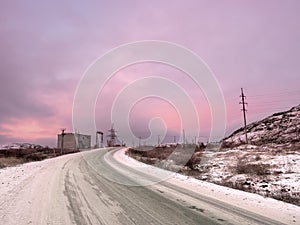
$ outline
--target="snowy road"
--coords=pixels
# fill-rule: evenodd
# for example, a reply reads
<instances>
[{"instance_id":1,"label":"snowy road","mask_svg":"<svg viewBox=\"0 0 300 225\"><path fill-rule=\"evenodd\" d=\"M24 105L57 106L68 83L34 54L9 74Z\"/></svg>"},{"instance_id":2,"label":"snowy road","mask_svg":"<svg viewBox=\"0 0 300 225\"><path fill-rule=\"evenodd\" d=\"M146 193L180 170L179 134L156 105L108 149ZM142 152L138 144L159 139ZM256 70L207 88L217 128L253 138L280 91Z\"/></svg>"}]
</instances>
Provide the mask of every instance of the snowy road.
<instances>
[{"instance_id":1,"label":"snowy road","mask_svg":"<svg viewBox=\"0 0 300 225\"><path fill-rule=\"evenodd\" d=\"M157 178L156 174L160 174L161 170L152 167L143 169L139 163L125 159L124 151L109 150L96 150L87 152L64 156L40 162L25 164L19 167L0 170L0 178L2 178L0 204L0 218L1 224L297 224L299 217L299 207L294 206L271 199L266 199L259 196L205 183L199 185L179 175L168 180L150 185L139 186L150 180L155 182Z\"/></svg>"}]
</instances>

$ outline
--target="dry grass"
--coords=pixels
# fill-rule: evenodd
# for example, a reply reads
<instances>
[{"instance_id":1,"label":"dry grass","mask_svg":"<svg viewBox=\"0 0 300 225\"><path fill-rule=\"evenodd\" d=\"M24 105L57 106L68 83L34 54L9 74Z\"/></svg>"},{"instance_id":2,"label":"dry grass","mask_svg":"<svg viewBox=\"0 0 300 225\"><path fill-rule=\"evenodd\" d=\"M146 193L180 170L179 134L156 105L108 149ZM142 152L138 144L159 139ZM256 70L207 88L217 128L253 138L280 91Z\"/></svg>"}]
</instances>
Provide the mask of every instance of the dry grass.
<instances>
[{"instance_id":1,"label":"dry grass","mask_svg":"<svg viewBox=\"0 0 300 225\"><path fill-rule=\"evenodd\" d=\"M190 173L196 174L198 170L194 167L201 162L201 160L205 146L197 146L184 146L160 147L156 147L153 149L147 151L143 151L135 149L129 149L126 154L138 160L147 164L154 165L160 167L164 167L166 161L172 162L173 166L186 166L188 170L192 171ZM194 173L192 170L196 170ZM171 168L166 168L169 169Z\"/></svg>"},{"instance_id":2,"label":"dry grass","mask_svg":"<svg viewBox=\"0 0 300 225\"><path fill-rule=\"evenodd\" d=\"M10 157L6 157L8 158L0 158L0 168L2 168L14 166L21 164L25 162L26 162L26 160L22 158Z\"/></svg>"},{"instance_id":3,"label":"dry grass","mask_svg":"<svg viewBox=\"0 0 300 225\"><path fill-rule=\"evenodd\" d=\"M31 148L25 149L13 149L1 150L0 153L0 168L2 168L12 166L16 166L16 165L28 162L35 161L40 161L48 158L52 158L60 155L61 150L59 149L46 148L48 147L44 148L38 149ZM78 152L78 150L64 150L64 154L68 154Z\"/></svg>"}]
</instances>

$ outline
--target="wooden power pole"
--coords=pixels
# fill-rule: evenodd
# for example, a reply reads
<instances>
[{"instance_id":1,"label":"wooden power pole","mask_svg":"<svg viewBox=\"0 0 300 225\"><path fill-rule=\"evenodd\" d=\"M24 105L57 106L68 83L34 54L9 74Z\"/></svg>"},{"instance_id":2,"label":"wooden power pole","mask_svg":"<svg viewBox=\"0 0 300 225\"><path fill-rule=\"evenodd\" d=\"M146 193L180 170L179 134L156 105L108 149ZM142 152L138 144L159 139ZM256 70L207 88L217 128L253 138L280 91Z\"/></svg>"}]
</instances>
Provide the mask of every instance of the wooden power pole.
<instances>
[{"instance_id":1,"label":"wooden power pole","mask_svg":"<svg viewBox=\"0 0 300 225\"><path fill-rule=\"evenodd\" d=\"M141 146L141 136L139 136L139 149Z\"/></svg>"},{"instance_id":2,"label":"wooden power pole","mask_svg":"<svg viewBox=\"0 0 300 225\"><path fill-rule=\"evenodd\" d=\"M245 140L246 144L248 144L247 129L246 115L246 111L247 111L245 106L247 103L245 101L246 96L245 96L243 92L243 88L241 88L241 96L240 96L242 101L238 104L242 104L242 108L244 121L244 126Z\"/></svg>"},{"instance_id":3,"label":"wooden power pole","mask_svg":"<svg viewBox=\"0 0 300 225\"><path fill-rule=\"evenodd\" d=\"M158 140L157 138L158 142L158 148L160 145L160 135L158 135Z\"/></svg>"}]
</instances>

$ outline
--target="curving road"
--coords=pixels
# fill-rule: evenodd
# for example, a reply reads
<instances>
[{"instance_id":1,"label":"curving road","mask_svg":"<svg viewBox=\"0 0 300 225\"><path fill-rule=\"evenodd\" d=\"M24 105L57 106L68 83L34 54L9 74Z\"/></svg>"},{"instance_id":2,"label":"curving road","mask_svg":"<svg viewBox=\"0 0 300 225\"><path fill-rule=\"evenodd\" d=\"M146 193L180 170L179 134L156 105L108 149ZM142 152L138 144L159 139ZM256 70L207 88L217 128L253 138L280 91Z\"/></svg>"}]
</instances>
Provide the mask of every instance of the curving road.
<instances>
[{"instance_id":1,"label":"curving road","mask_svg":"<svg viewBox=\"0 0 300 225\"><path fill-rule=\"evenodd\" d=\"M0 196L0 214L1 224L123 224L210 224L280 224L279 222L225 203L167 181L157 183L149 185L141 185L148 181L156 182L156 174L148 174L141 169L126 165L115 159L113 155L119 149L102 149L64 156L52 160L52 162L42 167L11 190L8 190L6 195Z\"/></svg>"}]
</instances>

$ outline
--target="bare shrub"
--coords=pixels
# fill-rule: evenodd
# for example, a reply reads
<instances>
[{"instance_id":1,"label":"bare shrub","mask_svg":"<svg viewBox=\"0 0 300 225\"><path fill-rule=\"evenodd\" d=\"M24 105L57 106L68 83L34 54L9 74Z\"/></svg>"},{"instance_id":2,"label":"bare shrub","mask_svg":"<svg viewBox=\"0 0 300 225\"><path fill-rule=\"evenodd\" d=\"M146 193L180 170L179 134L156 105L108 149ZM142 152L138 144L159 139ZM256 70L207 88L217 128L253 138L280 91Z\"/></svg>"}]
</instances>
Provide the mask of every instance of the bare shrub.
<instances>
[{"instance_id":1,"label":"bare shrub","mask_svg":"<svg viewBox=\"0 0 300 225\"><path fill-rule=\"evenodd\" d=\"M242 160L239 160L237 164L236 171L239 174L250 174L260 176L269 174L269 169L270 165L268 164L261 164L263 163L253 164L249 163Z\"/></svg>"},{"instance_id":2,"label":"bare shrub","mask_svg":"<svg viewBox=\"0 0 300 225\"><path fill-rule=\"evenodd\" d=\"M36 152L38 153L29 154L24 157L26 160L27 161L39 161L43 160L47 158L47 155L42 153L40 153Z\"/></svg>"},{"instance_id":3,"label":"bare shrub","mask_svg":"<svg viewBox=\"0 0 300 225\"><path fill-rule=\"evenodd\" d=\"M280 191L280 193L275 193L270 197L272 197L278 200L293 204L299 206L300 206L300 192L291 193L289 192Z\"/></svg>"},{"instance_id":4,"label":"bare shrub","mask_svg":"<svg viewBox=\"0 0 300 225\"><path fill-rule=\"evenodd\" d=\"M202 141L201 143L198 144L200 145L196 145L195 148L195 154L197 152L201 152L205 150L206 146Z\"/></svg>"},{"instance_id":5,"label":"bare shrub","mask_svg":"<svg viewBox=\"0 0 300 225\"><path fill-rule=\"evenodd\" d=\"M164 160L169 159L173 161L174 165L178 165L183 166L185 165L191 169L192 169L201 162L201 158L203 154L204 148L205 150L205 145L203 144L192 148L186 149L180 149L180 147L178 147L177 152L174 152L176 146L170 147L157 147L151 150L146 151L142 151L130 148L131 149L128 149L126 154L132 157L137 159L137 156L140 156L139 160L141 160L146 163L149 164L154 164L155 160L159 161L163 161ZM195 150L195 151L190 158L190 153L191 153ZM172 157L169 156L172 154Z\"/></svg>"},{"instance_id":6,"label":"bare shrub","mask_svg":"<svg viewBox=\"0 0 300 225\"><path fill-rule=\"evenodd\" d=\"M196 154L195 152L186 164L186 166L187 166L192 169L194 169L195 166L199 164L200 164L203 154L202 152L196 152Z\"/></svg>"},{"instance_id":7,"label":"bare shrub","mask_svg":"<svg viewBox=\"0 0 300 225\"><path fill-rule=\"evenodd\" d=\"M258 161L262 159L260 155L256 155L255 158L256 161Z\"/></svg>"}]
</instances>

